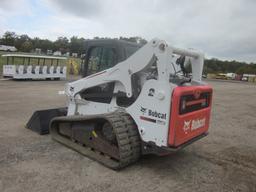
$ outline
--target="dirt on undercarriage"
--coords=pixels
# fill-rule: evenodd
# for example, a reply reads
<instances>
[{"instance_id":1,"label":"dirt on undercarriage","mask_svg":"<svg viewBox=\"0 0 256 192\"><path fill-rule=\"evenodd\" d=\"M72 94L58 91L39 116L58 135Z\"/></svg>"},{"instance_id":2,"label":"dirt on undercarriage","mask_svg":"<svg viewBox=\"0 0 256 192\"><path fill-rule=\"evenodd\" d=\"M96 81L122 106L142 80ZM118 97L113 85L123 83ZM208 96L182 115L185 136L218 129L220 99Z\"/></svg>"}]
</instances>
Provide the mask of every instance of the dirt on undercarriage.
<instances>
[{"instance_id":1,"label":"dirt on undercarriage","mask_svg":"<svg viewBox=\"0 0 256 192\"><path fill-rule=\"evenodd\" d=\"M40 136L24 127L34 110L65 106L65 97L57 94L58 90L63 90L65 82L61 81L35 81L31 82L21 81L0 81L0 192L19 191L19 192L36 191L48 192L55 191L146 191L190 191L245 191L252 192L256 191L256 85L247 83L237 83L213 81L208 82L214 89L213 106L210 131L208 136L178 152L166 157L145 156L136 164L117 172L109 169L75 152L52 140L49 135Z\"/></svg>"}]
</instances>

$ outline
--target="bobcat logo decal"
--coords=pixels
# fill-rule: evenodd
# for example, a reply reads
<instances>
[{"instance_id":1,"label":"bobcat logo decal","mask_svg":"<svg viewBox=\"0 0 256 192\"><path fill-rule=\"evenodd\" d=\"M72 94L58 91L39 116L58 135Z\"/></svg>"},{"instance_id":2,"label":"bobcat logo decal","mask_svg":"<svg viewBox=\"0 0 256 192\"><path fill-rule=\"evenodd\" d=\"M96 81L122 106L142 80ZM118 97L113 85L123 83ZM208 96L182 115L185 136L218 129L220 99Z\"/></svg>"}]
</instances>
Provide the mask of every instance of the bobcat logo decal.
<instances>
[{"instance_id":1,"label":"bobcat logo decal","mask_svg":"<svg viewBox=\"0 0 256 192\"><path fill-rule=\"evenodd\" d=\"M187 121L184 121L183 129L186 135L190 129L191 120Z\"/></svg>"},{"instance_id":2,"label":"bobcat logo decal","mask_svg":"<svg viewBox=\"0 0 256 192\"><path fill-rule=\"evenodd\" d=\"M141 107L140 111L144 114L143 115L146 113L147 109L148 108Z\"/></svg>"}]
</instances>

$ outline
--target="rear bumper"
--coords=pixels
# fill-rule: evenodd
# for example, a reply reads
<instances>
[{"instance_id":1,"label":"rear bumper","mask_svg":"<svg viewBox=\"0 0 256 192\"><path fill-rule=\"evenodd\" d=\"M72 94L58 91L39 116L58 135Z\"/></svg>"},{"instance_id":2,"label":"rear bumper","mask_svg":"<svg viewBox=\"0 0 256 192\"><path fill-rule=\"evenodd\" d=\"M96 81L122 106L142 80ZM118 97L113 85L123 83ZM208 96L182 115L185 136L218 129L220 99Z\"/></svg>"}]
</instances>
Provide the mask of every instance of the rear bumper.
<instances>
[{"instance_id":1,"label":"rear bumper","mask_svg":"<svg viewBox=\"0 0 256 192\"><path fill-rule=\"evenodd\" d=\"M193 143L196 141L201 139L208 135L208 132L206 132L202 134L197 136L186 142L176 147L163 147L165 146L160 147L156 145L152 142L143 142L142 145L142 154L146 155L147 154L152 154L160 156L162 156L170 154L174 152L176 152Z\"/></svg>"}]
</instances>

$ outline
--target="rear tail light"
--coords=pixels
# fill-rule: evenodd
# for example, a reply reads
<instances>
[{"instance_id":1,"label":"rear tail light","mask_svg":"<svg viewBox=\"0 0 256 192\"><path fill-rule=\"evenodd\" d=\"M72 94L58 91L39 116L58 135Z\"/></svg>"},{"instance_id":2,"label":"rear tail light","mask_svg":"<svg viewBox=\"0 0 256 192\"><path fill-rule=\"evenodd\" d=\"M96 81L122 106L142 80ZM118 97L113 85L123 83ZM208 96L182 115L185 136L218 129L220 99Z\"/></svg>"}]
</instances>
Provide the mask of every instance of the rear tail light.
<instances>
[{"instance_id":1,"label":"rear tail light","mask_svg":"<svg viewBox=\"0 0 256 192\"><path fill-rule=\"evenodd\" d=\"M208 107L210 102L210 93L208 92L203 92L203 93L192 95L194 94L185 95L181 96L180 101L180 105L179 114L185 114L194 111L202 109Z\"/></svg>"}]
</instances>

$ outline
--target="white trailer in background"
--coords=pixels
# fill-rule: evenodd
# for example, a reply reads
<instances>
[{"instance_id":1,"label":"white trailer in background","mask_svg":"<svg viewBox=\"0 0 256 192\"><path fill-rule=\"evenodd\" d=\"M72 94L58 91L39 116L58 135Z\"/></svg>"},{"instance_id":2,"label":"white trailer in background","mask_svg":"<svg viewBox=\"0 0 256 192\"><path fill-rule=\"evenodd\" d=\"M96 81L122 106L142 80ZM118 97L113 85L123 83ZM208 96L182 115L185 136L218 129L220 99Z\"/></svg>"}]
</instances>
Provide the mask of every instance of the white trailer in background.
<instances>
[{"instance_id":1,"label":"white trailer in background","mask_svg":"<svg viewBox=\"0 0 256 192\"><path fill-rule=\"evenodd\" d=\"M234 73L227 73L226 75L227 79L230 79L234 80L236 76L236 74Z\"/></svg>"},{"instance_id":2,"label":"white trailer in background","mask_svg":"<svg viewBox=\"0 0 256 192\"><path fill-rule=\"evenodd\" d=\"M17 51L16 47L12 46L4 45L0 45L0 51L4 51L13 52Z\"/></svg>"},{"instance_id":3,"label":"white trailer in background","mask_svg":"<svg viewBox=\"0 0 256 192\"><path fill-rule=\"evenodd\" d=\"M3 67L3 77L11 78L16 79L30 79L34 80L39 79L50 79L54 80L61 79L66 79L66 70L67 72L66 64L64 65L59 62L62 60L66 60L66 57L59 57L49 56L35 55L13 54L4 54L6 55L2 55L2 57L6 57L6 63Z\"/></svg>"}]
</instances>

